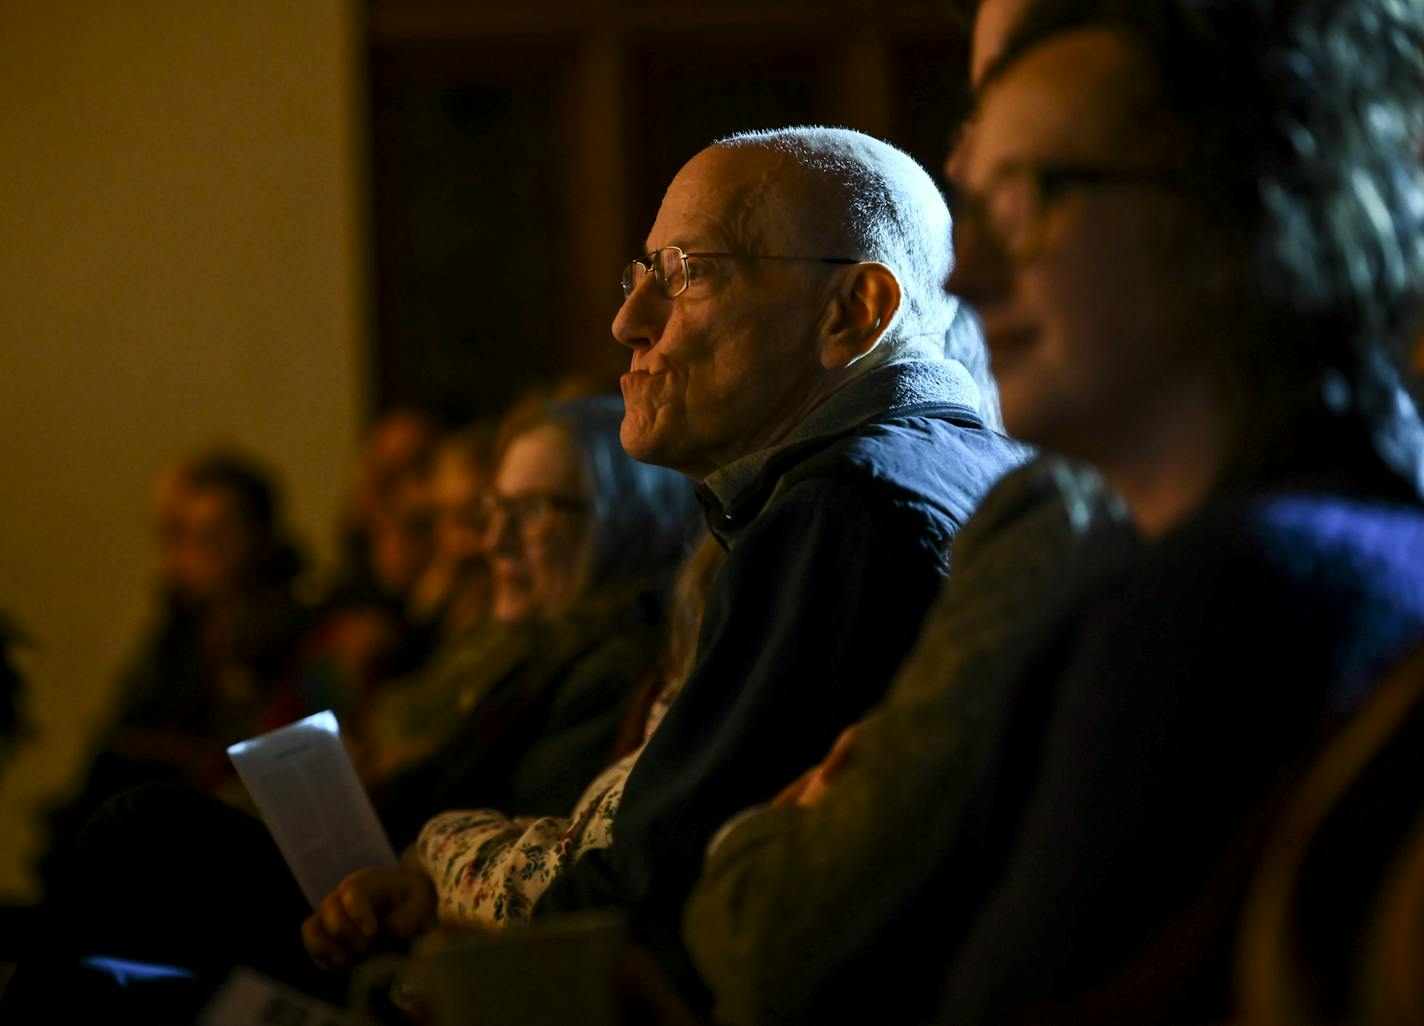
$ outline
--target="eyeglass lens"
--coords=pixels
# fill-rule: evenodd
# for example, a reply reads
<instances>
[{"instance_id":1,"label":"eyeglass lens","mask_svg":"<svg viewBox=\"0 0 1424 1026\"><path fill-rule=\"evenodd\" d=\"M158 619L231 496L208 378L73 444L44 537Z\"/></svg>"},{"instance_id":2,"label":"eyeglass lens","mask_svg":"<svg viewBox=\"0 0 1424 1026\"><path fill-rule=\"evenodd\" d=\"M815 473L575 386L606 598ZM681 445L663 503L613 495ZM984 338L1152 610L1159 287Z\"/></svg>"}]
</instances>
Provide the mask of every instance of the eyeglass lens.
<instances>
[{"instance_id":1,"label":"eyeglass lens","mask_svg":"<svg viewBox=\"0 0 1424 1026\"><path fill-rule=\"evenodd\" d=\"M1048 187L1041 169L1030 166L1018 166L1009 169L987 185L981 194L955 190L951 193L951 212L956 224L974 228L987 236L1006 254L1018 259L1028 259L1041 243Z\"/></svg>"},{"instance_id":2,"label":"eyeglass lens","mask_svg":"<svg viewBox=\"0 0 1424 1026\"><path fill-rule=\"evenodd\" d=\"M487 530L494 519L496 512L502 512L511 526L518 532L537 532L549 525L558 511L581 512L586 508L586 503L580 499L538 494L512 497L489 493L481 499L478 509L478 517L482 530Z\"/></svg>"},{"instance_id":3,"label":"eyeglass lens","mask_svg":"<svg viewBox=\"0 0 1424 1026\"><path fill-rule=\"evenodd\" d=\"M630 262L624 270L622 282L624 298L628 298L651 269L660 290L666 297L674 297L686 289L686 265L684 253L679 247L665 247L642 258ZM646 261L651 261L652 268Z\"/></svg>"}]
</instances>

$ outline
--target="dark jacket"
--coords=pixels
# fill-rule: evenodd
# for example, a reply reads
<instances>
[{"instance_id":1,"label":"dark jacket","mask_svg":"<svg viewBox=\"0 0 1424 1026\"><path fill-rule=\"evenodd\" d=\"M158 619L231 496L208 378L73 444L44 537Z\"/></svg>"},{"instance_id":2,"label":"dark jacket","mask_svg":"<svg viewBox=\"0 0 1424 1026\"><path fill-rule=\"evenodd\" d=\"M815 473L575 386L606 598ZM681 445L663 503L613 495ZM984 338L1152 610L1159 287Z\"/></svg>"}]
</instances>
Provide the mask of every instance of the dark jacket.
<instances>
[{"instance_id":1,"label":"dark jacket","mask_svg":"<svg viewBox=\"0 0 1424 1026\"><path fill-rule=\"evenodd\" d=\"M1238 891L1276 799L1325 734L1369 693L1372 682L1424 628L1424 509L1406 493L1354 468L1368 462L1364 455L1270 479L1216 500L1170 534L1094 576L1049 618L1026 622L1020 641L990 676L975 683L973 716L937 769L946 785L939 799L924 803L912 858L898 861L876 887L845 906L838 930L807 951L798 971L810 984L792 1021L931 1022L955 1023L1217 1021L1229 1017L1225 1001Z\"/></svg>"},{"instance_id":2,"label":"dark jacket","mask_svg":"<svg viewBox=\"0 0 1424 1026\"><path fill-rule=\"evenodd\" d=\"M1078 616L1045 639L1030 667L1006 688L1002 701L1013 712L995 761L975 788L983 848L966 845L958 824L940 820L931 841L943 854L937 887L983 898L954 956L941 1021L965 1024L1031 1021L1044 1014L1088 1021L1115 1017L1123 1001L1129 1021L1225 1019L1237 892L1277 801L1325 736L1369 694L1377 678L1424 630L1424 510L1417 502L1322 481L1274 486L1216 504L1160 542L1083 602Z\"/></svg>"},{"instance_id":3,"label":"dark jacket","mask_svg":"<svg viewBox=\"0 0 1424 1026\"><path fill-rule=\"evenodd\" d=\"M991 485L1022 457L1017 445L981 427L972 409L956 401L954 365L915 364L872 371L832 410L778 452L758 458L757 473L743 474L734 494L705 489L711 528L729 542L729 554L708 598L695 662L681 693L635 767L624 790L612 847L586 855L548 890L536 908L536 917L596 906L622 906L638 939L658 956L683 989L696 992L695 975L683 952L678 930L683 902L700 868L708 838L734 813L768 798L823 756L838 733L880 699L944 579L949 542Z\"/></svg>"},{"instance_id":4,"label":"dark jacket","mask_svg":"<svg viewBox=\"0 0 1424 1026\"><path fill-rule=\"evenodd\" d=\"M928 1020L933 1013L934 985L943 977L943 960L923 937L902 931L867 945L858 910L902 900L907 880L924 879L936 866L923 829L932 811L957 806L994 736L1001 671L1017 660L1033 627L1061 616L1082 584L1134 552L1137 536L1122 505L1091 471L1042 458L1006 475L954 541L952 585L943 589L884 702L861 722L851 757L822 798L811 806L769 806L744 814L719 834L684 914L684 937L697 966L714 993L716 1022L739 1025L842 1021L822 1003L830 991L847 1021Z\"/></svg>"},{"instance_id":5,"label":"dark jacket","mask_svg":"<svg viewBox=\"0 0 1424 1026\"><path fill-rule=\"evenodd\" d=\"M585 602L560 619L524 631L523 656L505 669L473 707L462 714L453 734L433 754L387 781L377 796L382 820L397 849L413 842L425 822L437 813L462 808L499 808L513 815L566 815L589 782L611 761L615 736L624 715L659 653L659 601L650 594L627 591Z\"/></svg>"}]
</instances>

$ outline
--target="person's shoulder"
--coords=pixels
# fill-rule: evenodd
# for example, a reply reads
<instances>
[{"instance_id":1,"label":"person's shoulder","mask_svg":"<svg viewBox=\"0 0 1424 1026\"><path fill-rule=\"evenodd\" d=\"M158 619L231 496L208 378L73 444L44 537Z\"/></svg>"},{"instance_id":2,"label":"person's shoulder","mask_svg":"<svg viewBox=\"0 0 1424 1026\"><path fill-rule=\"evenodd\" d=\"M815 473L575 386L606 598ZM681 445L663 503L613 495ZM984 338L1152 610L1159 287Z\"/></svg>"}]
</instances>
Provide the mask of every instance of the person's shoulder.
<instances>
[{"instance_id":1,"label":"person's shoulder","mask_svg":"<svg viewBox=\"0 0 1424 1026\"><path fill-rule=\"evenodd\" d=\"M939 508L954 521L962 524L997 481L1027 459L1028 451L1020 444L991 430L940 415L920 414L878 418L843 436L805 460L786 475L784 487L814 482L820 486L899 495L904 500L924 502Z\"/></svg>"},{"instance_id":2,"label":"person's shoulder","mask_svg":"<svg viewBox=\"0 0 1424 1026\"><path fill-rule=\"evenodd\" d=\"M981 466L994 473L994 479L1028 459L1030 452L1023 444L979 424L968 416L957 416L950 412L908 410L898 414L890 414L867 421L824 451L824 458L842 460L854 465L872 467L897 467L904 463L913 464L928 458Z\"/></svg>"},{"instance_id":3,"label":"person's shoulder","mask_svg":"<svg viewBox=\"0 0 1424 1026\"><path fill-rule=\"evenodd\" d=\"M1424 550L1424 506L1411 502L1349 495L1296 491L1264 494L1215 512L1177 541L1172 556L1179 564L1208 548L1217 551L1208 557L1220 579L1236 579L1275 589L1284 601L1327 610L1341 624L1364 625L1364 620L1390 621L1406 632L1411 622L1424 621Z\"/></svg>"},{"instance_id":4,"label":"person's shoulder","mask_svg":"<svg viewBox=\"0 0 1424 1026\"><path fill-rule=\"evenodd\" d=\"M1125 505L1091 467L1056 457L1040 456L1008 472L995 484L955 539L952 558L955 577L1014 579L1040 596L1071 581L1076 588L1111 575L1137 557L1141 540Z\"/></svg>"},{"instance_id":5,"label":"person's shoulder","mask_svg":"<svg viewBox=\"0 0 1424 1026\"><path fill-rule=\"evenodd\" d=\"M1424 506L1411 502L1335 493L1303 491L1273 491L1215 504L1166 537L1157 548L1157 562L1225 566L1284 579L1317 581L1341 575L1379 579L1403 575L1411 583L1424 586L1424 576L1416 573L1424 557Z\"/></svg>"},{"instance_id":6,"label":"person's shoulder","mask_svg":"<svg viewBox=\"0 0 1424 1026\"><path fill-rule=\"evenodd\" d=\"M1004 536L1007 531L1080 535L1104 529L1127 535L1135 535L1127 508L1096 471L1087 465L1052 456L1039 456L1011 469L999 479L985 496L957 543L961 547L974 547Z\"/></svg>"},{"instance_id":7,"label":"person's shoulder","mask_svg":"<svg viewBox=\"0 0 1424 1026\"><path fill-rule=\"evenodd\" d=\"M1339 494L1271 491L1215 504L1147 549L1131 574L1114 589L1113 604L1148 634L1171 633L1203 643L1206 638L1233 636L1240 643L1311 666L1299 671L1329 680L1335 701L1350 704L1380 668L1424 629L1424 522L1424 509L1415 504Z\"/></svg>"}]
</instances>

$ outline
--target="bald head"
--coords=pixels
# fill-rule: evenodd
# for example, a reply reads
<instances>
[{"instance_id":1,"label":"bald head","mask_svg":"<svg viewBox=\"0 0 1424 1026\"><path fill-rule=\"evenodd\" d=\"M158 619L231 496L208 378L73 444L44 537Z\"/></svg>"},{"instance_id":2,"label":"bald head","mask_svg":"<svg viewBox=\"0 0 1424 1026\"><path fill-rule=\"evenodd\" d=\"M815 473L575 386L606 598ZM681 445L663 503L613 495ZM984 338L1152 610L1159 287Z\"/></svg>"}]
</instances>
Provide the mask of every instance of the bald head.
<instances>
[{"instance_id":1,"label":"bald head","mask_svg":"<svg viewBox=\"0 0 1424 1026\"><path fill-rule=\"evenodd\" d=\"M955 314L955 301L943 293L942 284L952 264L949 213L933 180L914 160L895 147L853 130L817 127L798 127L765 132L741 133L718 141L709 153L720 153L737 185L733 213L744 221L747 245L785 248L761 251L844 257L883 264L893 272L902 292L901 305L881 339L886 355L919 341L937 355L943 352L945 334Z\"/></svg>"},{"instance_id":2,"label":"bald head","mask_svg":"<svg viewBox=\"0 0 1424 1026\"><path fill-rule=\"evenodd\" d=\"M642 273L625 281L625 299L612 325L614 336L632 350L629 372L621 378L626 410L620 439L631 456L701 478L745 455L777 445L820 403L861 373L890 362L941 359L948 354L971 366L958 349L983 350L977 333L949 332L958 304L941 289L952 262L948 209L932 180L912 159L888 145L850 130L793 128L729 137L695 155L672 179L644 245L649 264L633 263ZM992 390L976 375L980 396L969 401L992 408Z\"/></svg>"}]
</instances>

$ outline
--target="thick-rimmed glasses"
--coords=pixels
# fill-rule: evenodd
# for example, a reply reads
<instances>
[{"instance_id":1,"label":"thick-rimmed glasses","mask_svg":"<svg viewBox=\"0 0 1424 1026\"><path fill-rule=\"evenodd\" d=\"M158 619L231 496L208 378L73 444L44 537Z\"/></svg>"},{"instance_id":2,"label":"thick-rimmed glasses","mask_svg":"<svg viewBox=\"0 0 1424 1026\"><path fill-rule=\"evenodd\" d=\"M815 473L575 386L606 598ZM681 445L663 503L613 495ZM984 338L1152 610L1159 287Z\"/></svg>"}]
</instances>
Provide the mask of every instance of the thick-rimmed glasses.
<instances>
[{"instance_id":1,"label":"thick-rimmed glasses","mask_svg":"<svg viewBox=\"0 0 1424 1026\"><path fill-rule=\"evenodd\" d=\"M999 166L980 190L970 191L949 180L946 185L949 207L957 230L972 228L989 236L1007 256L1016 261L1027 261L1037 254L1043 242L1047 210L1069 188L1126 185L1171 187L1180 184L1180 175L1172 170L1097 167L1078 164L1024 160L1009 162Z\"/></svg>"},{"instance_id":2,"label":"thick-rimmed glasses","mask_svg":"<svg viewBox=\"0 0 1424 1026\"><path fill-rule=\"evenodd\" d=\"M690 267L689 260L720 258L806 262L845 265L861 263L859 258L834 257L786 256L724 252L687 252L676 246L667 246L630 261L623 270L622 285L624 299L629 298L640 282L651 272L656 286L665 298L671 299L684 292L696 275L695 265Z\"/></svg>"}]
</instances>

